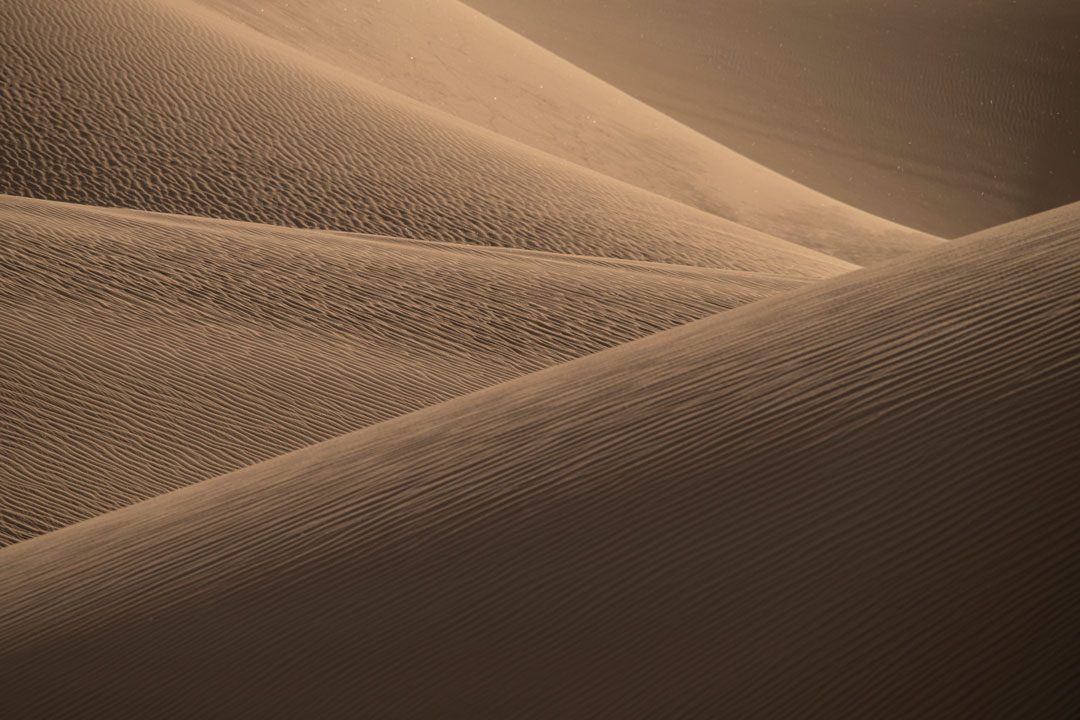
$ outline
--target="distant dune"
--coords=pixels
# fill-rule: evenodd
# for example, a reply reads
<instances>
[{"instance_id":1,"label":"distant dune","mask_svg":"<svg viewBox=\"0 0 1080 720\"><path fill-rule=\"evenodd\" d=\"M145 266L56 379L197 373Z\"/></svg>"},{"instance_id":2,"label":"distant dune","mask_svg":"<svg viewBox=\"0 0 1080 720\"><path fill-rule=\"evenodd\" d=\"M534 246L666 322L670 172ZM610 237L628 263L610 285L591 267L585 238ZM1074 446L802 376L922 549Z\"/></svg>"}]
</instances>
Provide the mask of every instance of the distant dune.
<instances>
[{"instance_id":1,"label":"distant dune","mask_svg":"<svg viewBox=\"0 0 1080 720\"><path fill-rule=\"evenodd\" d=\"M800 285L802 281L773 276L293 230L267 226L102 209L9 197L0 199L0 297L5 309L0 324L0 476L0 545L23 538L505 380Z\"/></svg>"},{"instance_id":2,"label":"distant dune","mask_svg":"<svg viewBox=\"0 0 1080 720\"><path fill-rule=\"evenodd\" d=\"M79 203L436 240L822 277L848 270L850 265L586 170L434 110L295 50L184 0L74 0L60 4L16 0L0 6L0 38L10 79L0 86L0 141L5 147L5 163L0 170L0 193Z\"/></svg>"},{"instance_id":3,"label":"distant dune","mask_svg":"<svg viewBox=\"0 0 1080 720\"><path fill-rule=\"evenodd\" d=\"M336 0L201 0L203 4L292 47L488 129L599 172L796 243L863 265L937 243L936 239L841 204L750 161L589 74L455 0L401 0L340 3Z\"/></svg>"},{"instance_id":4,"label":"distant dune","mask_svg":"<svg viewBox=\"0 0 1080 720\"><path fill-rule=\"evenodd\" d=\"M1080 700L1075 680L1076 587L1080 456L1072 421L1080 394L1080 204L879 267L830 280L527 376L0 550L0 666L6 683L4 707L13 717L130 716L622 717L1064 717Z\"/></svg>"},{"instance_id":5,"label":"distant dune","mask_svg":"<svg viewBox=\"0 0 1080 720\"><path fill-rule=\"evenodd\" d=\"M799 182L879 216L946 237L953 237L1080 199L1080 14L1075 0L979 0L923 2L899 0L466 0L469 4L578 65L727 146Z\"/></svg>"}]
</instances>

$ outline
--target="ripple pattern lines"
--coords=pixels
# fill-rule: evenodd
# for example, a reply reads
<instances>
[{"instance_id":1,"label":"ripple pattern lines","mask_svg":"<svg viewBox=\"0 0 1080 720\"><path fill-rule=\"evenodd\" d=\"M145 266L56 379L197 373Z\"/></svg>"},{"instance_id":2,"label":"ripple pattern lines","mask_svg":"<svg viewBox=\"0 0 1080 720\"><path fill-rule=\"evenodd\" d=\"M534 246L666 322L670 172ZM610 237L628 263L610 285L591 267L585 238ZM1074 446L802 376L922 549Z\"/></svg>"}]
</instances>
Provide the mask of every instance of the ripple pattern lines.
<instances>
[{"instance_id":1,"label":"ripple pattern lines","mask_svg":"<svg viewBox=\"0 0 1080 720\"><path fill-rule=\"evenodd\" d=\"M800 280L757 274L379 238L86 207L12 197L0 199L0 533L1 545L508 379L801 285Z\"/></svg>"},{"instance_id":2,"label":"ripple pattern lines","mask_svg":"<svg viewBox=\"0 0 1080 720\"><path fill-rule=\"evenodd\" d=\"M815 284L467 395L0 550L0 669L9 684L4 703L19 717L130 714L354 717L359 710L376 717L718 717L779 718L1068 717L1080 700L1075 678L1080 496L1075 416L1080 390L1080 204L882 266Z\"/></svg>"},{"instance_id":3,"label":"ripple pattern lines","mask_svg":"<svg viewBox=\"0 0 1080 720\"><path fill-rule=\"evenodd\" d=\"M754 271L821 278L852 269L850 264L653 194L545 154L432 109L298 51L186 0L74 0L62 3L15 0L0 7L0 48L5 58L0 94L0 193L78 203L313 228Z\"/></svg>"}]
</instances>

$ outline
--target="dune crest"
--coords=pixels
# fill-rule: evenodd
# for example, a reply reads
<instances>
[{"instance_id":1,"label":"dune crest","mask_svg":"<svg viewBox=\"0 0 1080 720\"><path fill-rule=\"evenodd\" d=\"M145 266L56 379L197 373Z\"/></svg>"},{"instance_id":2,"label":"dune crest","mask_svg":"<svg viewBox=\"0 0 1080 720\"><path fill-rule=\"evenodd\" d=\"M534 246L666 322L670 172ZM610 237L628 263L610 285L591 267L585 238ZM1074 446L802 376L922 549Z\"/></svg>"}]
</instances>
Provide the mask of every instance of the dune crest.
<instances>
[{"instance_id":1,"label":"dune crest","mask_svg":"<svg viewBox=\"0 0 1080 720\"><path fill-rule=\"evenodd\" d=\"M1080 61L1080 17L1075 0L692 0L465 0L470 5L719 142L797 181L874 214L948 239L1080 199Z\"/></svg>"},{"instance_id":2,"label":"dune crest","mask_svg":"<svg viewBox=\"0 0 1080 720\"><path fill-rule=\"evenodd\" d=\"M938 239L870 215L806 188L729 150L593 76L455 0L368 0L344 4L331 0L200 0L201 4L299 50L488 129L596 171L787 240L863 265L936 244Z\"/></svg>"},{"instance_id":3,"label":"dune crest","mask_svg":"<svg viewBox=\"0 0 1080 720\"><path fill-rule=\"evenodd\" d=\"M74 0L60 4L15 0L0 7L0 45L10 70L0 103L0 136L5 162L0 168L0 193L77 203L404 237L818 277L843 273L852 265L631 186L538 151L435 110L291 48L185 0Z\"/></svg>"},{"instance_id":4,"label":"dune crest","mask_svg":"<svg viewBox=\"0 0 1080 720\"><path fill-rule=\"evenodd\" d=\"M1061 716L1078 702L1071 631L1079 620L1070 589L1080 582L1077 471L1080 465L1071 419L1080 393L1080 205L1073 205L883 266L850 274L551 368L0 550L0 665L10 686L5 702L15 713L165 713L423 717L692 716L789 717Z\"/></svg>"}]
</instances>

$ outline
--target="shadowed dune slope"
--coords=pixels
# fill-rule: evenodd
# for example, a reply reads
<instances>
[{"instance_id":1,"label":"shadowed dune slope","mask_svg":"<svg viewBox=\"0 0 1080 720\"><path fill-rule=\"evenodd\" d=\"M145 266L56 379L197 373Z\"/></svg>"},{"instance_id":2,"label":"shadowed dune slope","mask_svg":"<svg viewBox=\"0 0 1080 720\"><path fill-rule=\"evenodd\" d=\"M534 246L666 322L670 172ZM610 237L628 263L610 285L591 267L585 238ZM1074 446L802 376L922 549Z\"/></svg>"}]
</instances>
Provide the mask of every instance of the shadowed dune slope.
<instances>
[{"instance_id":1,"label":"shadowed dune slope","mask_svg":"<svg viewBox=\"0 0 1080 720\"><path fill-rule=\"evenodd\" d=\"M785 278L675 266L365 237L87 207L9 197L0 199L0 438L0 544L8 543L538 369L643 336L801 284Z\"/></svg>"},{"instance_id":2,"label":"shadowed dune slope","mask_svg":"<svg viewBox=\"0 0 1080 720\"><path fill-rule=\"evenodd\" d=\"M0 7L4 81L0 86L0 192L70 202L407 237L822 277L850 269L850 265L603 176L466 123L301 53L185 0L75 0L63 3L16 0Z\"/></svg>"},{"instance_id":3,"label":"shadowed dune slope","mask_svg":"<svg viewBox=\"0 0 1080 720\"><path fill-rule=\"evenodd\" d=\"M951 238L1080 199L1080 8L1074 0L953 0L917 3L902 0L466 0L471 5L589 71L729 147L797 181L874 214Z\"/></svg>"},{"instance_id":4,"label":"shadowed dune slope","mask_svg":"<svg viewBox=\"0 0 1080 720\"><path fill-rule=\"evenodd\" d=\"M1080 700L1074 674L1080 496L1074 414L1080 388L1080 204L883 266L797 290L466 396L0 550L0 666L9 685L4 703L19 717L93 714L439 717L1061 717Z\"/></svg>"},{"instance_id":5,"label":"shadowed dune slope","mask_svg":"<svg viewBox=\"0 0 1080 720\"><path fill-rule=\"evenodd\" d=\"M203 4L292 47L481 126L591 169L780 237L863 265L940 241L846 206L789 180L737 154L589 74L456 0L412 0L341 2L334 0L201 0Z\"/></svg>"}]
</instances>

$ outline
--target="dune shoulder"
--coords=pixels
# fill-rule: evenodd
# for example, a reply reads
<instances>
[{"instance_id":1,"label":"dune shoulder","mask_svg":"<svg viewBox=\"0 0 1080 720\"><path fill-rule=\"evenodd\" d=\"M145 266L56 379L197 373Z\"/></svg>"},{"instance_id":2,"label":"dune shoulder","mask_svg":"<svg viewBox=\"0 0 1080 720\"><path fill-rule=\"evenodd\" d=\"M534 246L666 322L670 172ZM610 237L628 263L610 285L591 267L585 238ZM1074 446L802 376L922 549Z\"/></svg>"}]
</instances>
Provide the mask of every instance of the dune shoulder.
<instances>
[{"instance_id":1,"label":"dune shoulder","mask_svg":"<svg viewBox=\"0 0 1080 720\"><path fill-rule=\"evenodd\" d=\"M730 149L843 203L933 235L952 238L1080 200L1080 123L1076 123L1080 69L1074 49L1080 42L1080 19L1073 0L982 0L912 4L909 0L732 0L673 0L663 3L638 0L467 0L468 4Z\"/></svg>"}]
</instances>

